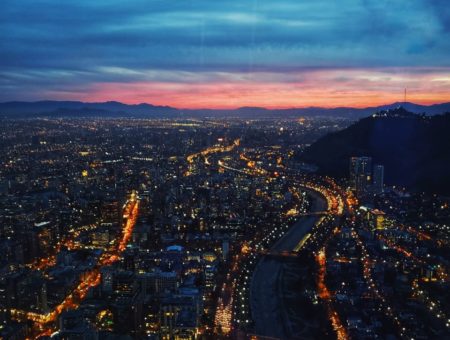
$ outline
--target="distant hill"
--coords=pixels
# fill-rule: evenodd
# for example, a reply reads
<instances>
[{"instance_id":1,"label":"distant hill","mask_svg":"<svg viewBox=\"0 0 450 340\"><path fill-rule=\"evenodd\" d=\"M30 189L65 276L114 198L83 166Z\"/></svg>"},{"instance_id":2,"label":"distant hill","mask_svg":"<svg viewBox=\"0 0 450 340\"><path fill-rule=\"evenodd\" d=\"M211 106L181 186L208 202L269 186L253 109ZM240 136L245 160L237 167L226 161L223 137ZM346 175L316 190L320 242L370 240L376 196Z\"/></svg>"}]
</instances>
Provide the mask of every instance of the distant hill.
<instances>
[{"instance_id":1,"label":"distant hill","mask_svg":"<svg viewBox=\"0 0 450 340\"><path fill-rule=\"evenodd\" d=\"M425 191L442 194L450 195L450 113L428 117L412 113L402 108L381 112L375 115L362 119L345 129L338 132L328 134L311 145L300 157L304 161L316 164L322 173L338 177L348 177L349 165L349 157L354 156L372 156L375 163L383 164L385 168L385 182L389 184L405 186L412 190Z\"/></svg>"},{"instance_id":2,"label":"distant hill","mask_svg":"<svg viewBox=\"0 0 450 340\"><path fill-rule=\"evenodd\" d=\"M277 117L282 118L305 116L335 116L359 119L380 110L392 109L401 105L411 112L432 115L450 111L450 103L445 103L426 106L410 103L395 103L376 107L360 108L343 107L333 108L310 107L306 108L276 109L269 109L258 107L245 107L227 110L199 109L180 109L167 106L157 106L145 103L130 105L114 101L95 103L88 103L76 101L54 101L20 102L0 102L0 116L7 117L40 117L44 116L79 117L93 116L110 117L138 117L161 118L183 117L188 118L211 117L228 117L251 118Z\"/></svg>"},{"instance_id":3,"label":"distant hill","mask_svg":"<svg viewBox=\"0 0 450 340\"><path fill-rule=\"evenodd\" d=\"M37 102L8 102L0 103L0 115L7 116L23 116L27 117L40 116L87 116L92 115L99 116L121 116L140 115L155 116L175 113L179 110L166 106L156 106L149 104L144 104L129 105L114 101L95 103L87 103L76 101L39 101Z\"/></svg>"}]
</instances>

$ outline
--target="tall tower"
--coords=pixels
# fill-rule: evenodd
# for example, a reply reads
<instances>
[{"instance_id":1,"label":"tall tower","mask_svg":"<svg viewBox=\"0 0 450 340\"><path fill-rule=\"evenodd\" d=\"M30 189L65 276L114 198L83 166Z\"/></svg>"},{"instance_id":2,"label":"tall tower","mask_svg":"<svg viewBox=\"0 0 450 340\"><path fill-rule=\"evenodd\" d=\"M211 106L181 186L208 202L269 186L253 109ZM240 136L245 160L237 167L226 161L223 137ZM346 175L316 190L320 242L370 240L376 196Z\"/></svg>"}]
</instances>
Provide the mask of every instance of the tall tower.
<instances>
[{"instance_id":1,"label":"tall tower","mask_svg":"<svg viewBox=\"0 0 450 340\"><path fill-rule=\"evenodd\" d=\"M227 237L222 240L222 257L225 262L228 257L229 249L229 241L228 237Z\"/></svg>"},{"instance_id":2,"label":"tall tower","mask_svg":"<svg viewBox=\"0 0 450 340\"><path fill-rule=\"evenodd\" d=\"M375 165L373 169L373 191L376 195L377 194L383 193L384 189L384 166L382 165Z\"/></svg>"},{"instance_id":3,"label":"tall tower","mask_svg":"<svg viewBox=\"0 0 450 340\"><path fill-rule=\"evenodd\" d=\"M356 190L356 175L357 167L358 157L352 157L350 158L349 171L350 187L355 190Z\"/></svg>"},{"instance_id":4,"label":"tall tower","mask_svg":"<svg viewBox=\"0 0 450 340\"><path fill-rule=\"evenodd\" d=\"M357 194L365 194L369 191L372 178L372 157L352 157L350 160L350 181L352 189L356 190Z\"/></svg>"}]
</instances>

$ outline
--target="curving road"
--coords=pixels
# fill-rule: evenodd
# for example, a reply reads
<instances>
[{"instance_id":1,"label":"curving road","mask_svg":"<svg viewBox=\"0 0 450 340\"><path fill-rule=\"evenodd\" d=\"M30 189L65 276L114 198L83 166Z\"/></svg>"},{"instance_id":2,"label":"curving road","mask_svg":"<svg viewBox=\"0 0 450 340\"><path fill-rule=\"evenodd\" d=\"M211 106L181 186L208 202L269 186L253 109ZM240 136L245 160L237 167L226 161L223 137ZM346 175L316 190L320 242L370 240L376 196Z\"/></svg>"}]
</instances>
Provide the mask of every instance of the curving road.
<instances>
[{"instance_id":1,"label":"curving road","mask_svg":"<svg viewBox=\"0 0 450 340\"><path fill-rule=\"evenodd\" d=\"M263 257L257 265L254 271L252 279L250 296L252 317L255 323L255 333L260 336L284 339L290 338L291 334L290 329L290 323L283 308L281 286L283 262L269 257ZM292 251L320 218L320 215L301 217L289 230L286 234L275 243L270 250L276 252L287 251ZM327 211L327 204L325 198L320 194L309 189L304 188L313 198L311 212Z\"/></svg>"}]
</instances>

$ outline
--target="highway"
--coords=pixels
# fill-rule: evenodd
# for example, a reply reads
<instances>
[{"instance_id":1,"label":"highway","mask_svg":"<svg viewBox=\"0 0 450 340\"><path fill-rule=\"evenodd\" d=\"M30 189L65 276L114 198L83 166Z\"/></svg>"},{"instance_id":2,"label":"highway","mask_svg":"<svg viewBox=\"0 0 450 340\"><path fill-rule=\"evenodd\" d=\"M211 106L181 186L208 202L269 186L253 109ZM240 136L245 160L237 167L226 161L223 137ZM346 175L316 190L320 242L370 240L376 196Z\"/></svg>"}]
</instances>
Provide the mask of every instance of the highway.
<instances>
[{"instance_id":1,"label":"highway","mask_svg":"<svg viewBox=\"0 0 450 340\"><path fill-rule=\"evenodd\" d=\"M255 268L252 278L250 296L252 317L255 323L255 335L284 339L292 337L290 322L283 307L283 294L280 290L282 286L283 274L282 272L283 262L264 255ZM300 218L289 230L285 235L276 242L270 250L272 252L293 251L306 234L310 231L315 224L320 219L320 215L313 215ZM320 194L314 191L304 188L313 198L311 212L327 211L327 200Z\"/></svg>"},{"instance_id":2,"label":"highway","mask_svg":"<svg viewBox=\"0 0 450 340\"><path fill-rule=\"evenodd\" d=\"M21 321L30 320L34 322L33 328L33 332L37 334L36 338L46 336L50 336L55 330L54 324L58 317L64 310L77 309L91 287L99 285L101 281L100 269L104 266L109 265L119 260L121 254L125 249L128 244L137 221L139 209L139 201L134 190L124 206L123 219L124 219L122 233L114 246L110 249L106 249L100 257L97 264L89 271L84 273L78 285L65 297L63 301L50 312L46 314L42 314L20 310L12 309L11 314L12 318Z\"/></svg>"}]
</instances>

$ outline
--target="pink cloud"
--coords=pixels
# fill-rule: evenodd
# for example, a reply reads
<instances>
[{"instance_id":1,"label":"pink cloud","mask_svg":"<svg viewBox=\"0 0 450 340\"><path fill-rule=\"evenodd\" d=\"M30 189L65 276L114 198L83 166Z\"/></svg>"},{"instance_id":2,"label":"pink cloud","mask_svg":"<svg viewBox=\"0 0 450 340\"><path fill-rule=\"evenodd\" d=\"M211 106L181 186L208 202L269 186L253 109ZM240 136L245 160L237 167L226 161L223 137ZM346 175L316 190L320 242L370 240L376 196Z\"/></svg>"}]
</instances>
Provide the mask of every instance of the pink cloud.
<instances>
[{"instance_id":1,"label":"pink cloud","mask_svg":"<svg viewBox=\"0 0 450 340\"><path fill-rule=\"evenodd\" d=\"M80 96L80 91L72 94L66 92L49 94L53 97L58 96L62 99L77 99L87 101L99 101L116 100L126 103L151 103L155 105L168 105L181 108L234 108L242 106L261 106L271 108L282 108L316 106L331 107L344 106L363 107L388 103L403 100L404 87L408 89L407 101L425 104L441 102L450 100L450 71L434 69L424 71L411 69L333 69L329 70L314 70L288 74L274 73L243 74L240 78L235 73L228 76L222 74L215 79L213 75L203 82L195 81L191 83L186 78L181 82L144 81L134 82L107 82L90 84L86 92Z\"/></svg>"}]
</instances>

